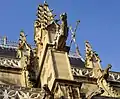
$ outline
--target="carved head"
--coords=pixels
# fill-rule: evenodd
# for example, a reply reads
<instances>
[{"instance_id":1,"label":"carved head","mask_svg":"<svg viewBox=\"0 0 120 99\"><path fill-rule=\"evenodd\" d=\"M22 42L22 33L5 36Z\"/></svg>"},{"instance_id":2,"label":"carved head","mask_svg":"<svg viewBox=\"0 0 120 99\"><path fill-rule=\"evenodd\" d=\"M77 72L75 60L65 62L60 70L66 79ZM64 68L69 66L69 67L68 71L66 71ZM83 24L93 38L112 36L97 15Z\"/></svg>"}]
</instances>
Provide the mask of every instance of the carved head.
<instances>
[{"instance_id":1,"label":"carved head","mask_svg":"<svg viewBox=\"0 0 120 99\"><path fill-rule=\"evenodd\" d=\"M60 19L63 21L67 20L67 15L68 14L64 13L60 15Z\"/></svg>"}]
</instances>

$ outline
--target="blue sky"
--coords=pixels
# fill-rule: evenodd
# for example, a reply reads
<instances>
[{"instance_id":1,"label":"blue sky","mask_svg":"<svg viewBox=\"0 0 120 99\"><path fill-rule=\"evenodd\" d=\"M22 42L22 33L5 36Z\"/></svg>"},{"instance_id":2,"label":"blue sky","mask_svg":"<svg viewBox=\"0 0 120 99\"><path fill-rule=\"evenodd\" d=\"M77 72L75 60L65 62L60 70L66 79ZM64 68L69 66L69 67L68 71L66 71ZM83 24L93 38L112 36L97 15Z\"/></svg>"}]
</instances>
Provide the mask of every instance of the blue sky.
<instances>
[{"instance_id":1,"label":"blue sky","mask_svg":"<svg viewBox=\"0 0 120 99\"><path fill-rule=\"evenodd\" d=\"M64 12L67 12L68 16L68 24L73 26L74 28L76 20L80 19L82 21L81 22L77 31L77 42L79 46L81 52L84 57L84 41L86 40L90 41L91 45L92 45L94 50L96 50L100 57L102 61L102 65L104 69L106 67L109 62L113 65L112 70L116 71L120 71L120 64L119 66L120 58L120 30L120 0L47 0L48 3L51 9L54 9L54 13L58 15L57 16L58 18L60 14ZM28 36L28 40L31 44L33 41L33 29L34 31L33 25L34 21L36 18L36 12L38 4L45 2L42 0L1 0L0 5L0 36L4 36L5 35L7 36L9 40L15 40L17 41L19 37L19 33L22 28Z\"/></svg>"}]
</instances>

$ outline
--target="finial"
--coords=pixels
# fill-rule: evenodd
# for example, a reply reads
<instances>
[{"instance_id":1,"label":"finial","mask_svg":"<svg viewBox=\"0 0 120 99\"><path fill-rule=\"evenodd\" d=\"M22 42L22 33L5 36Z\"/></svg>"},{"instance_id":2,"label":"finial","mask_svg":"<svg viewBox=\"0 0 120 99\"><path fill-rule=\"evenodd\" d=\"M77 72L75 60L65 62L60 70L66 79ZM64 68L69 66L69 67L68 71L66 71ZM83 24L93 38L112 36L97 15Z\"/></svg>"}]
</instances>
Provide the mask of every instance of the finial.
<instances>
[{"instance_id":1,"label":"finial","mask_svg":"<svg viewBox=\"0 0 120 99\"><path fill-rule=\"evenodd\" d=\"M45 6L48 6L47 1L45 0L44 3Z\"/></svg>"},{"instance_id":2,"label":"finial","mask_svg":"<svg viewBox=\"0 0 120 99\"><path fill-rule=\"evenodd\" d=\"M51 9L50 12L53 12L54 10L55 9Z\"/></svg>"},{"instance_id":3,"label":"finial","mask_svg":"<svg viewBox=\"0 0 120 99\"><path fill-rule=\"evenodd\" d=\"M24 30L22 28L20 32L23 32L24 34Z\"/></svg>"},{"instance_id":4,"label":"finial","mask_svg":"<svg viewBox=\"0 0 120 99\"><path fill-rule=\"evenodd\" d=\"M87 40L85 40L85 43L89 43L89 41Z\"/></svg>"},{"instance_id":5,"label":"finial","mask_svg":"<svg viewBox=\"0 0 120 99\"><path fill-rule=\"evenodd\" d=\"M25 33L23 29L21 29L20 34L20 36L25 37L28 35L25 35Z\"/></svg>"},{"instance_id":6,"label":"finial","mask_svg":"<svg viewBox=\"0 0 120 99\"><path fill-rule=\"evenodd\" d=\"M86 40L85 43L86 48L90 50L92 50L92 47L90 43L88 43L90 42ZM95 51L94 50L94 52L95 52Z\"/></svg>"}]
</instances>

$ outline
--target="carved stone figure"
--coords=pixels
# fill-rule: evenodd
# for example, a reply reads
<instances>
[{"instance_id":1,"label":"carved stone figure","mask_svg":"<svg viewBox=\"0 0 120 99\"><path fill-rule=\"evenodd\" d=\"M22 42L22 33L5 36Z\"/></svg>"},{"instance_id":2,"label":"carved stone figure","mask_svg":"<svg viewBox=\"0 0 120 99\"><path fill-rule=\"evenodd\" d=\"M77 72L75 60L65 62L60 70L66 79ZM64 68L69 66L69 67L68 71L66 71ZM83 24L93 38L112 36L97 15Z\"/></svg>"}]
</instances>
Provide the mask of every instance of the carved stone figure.
<instances>
[{"instance_id":1,"label":"carved stone figure","mask_svg":"<svg viewBox=\"0 0 120 99\"><path fill-rule=\"evenodd\" d=\"M25 82L27 87L29 86L30 87L34 86L35 80L36 79L35 72L35 68L36 70L35 66L35 62L34 64L35 60L34 54L31 47L27 42L26 40L26 36L22 30L20 33L19 43L18 50L17 49L18 54L17 57L20 58L20 63L23 69L25 78Z\"/></svg>"},{"instance_id":2,"label":"carved stone figure","mask_svg":"<svg viewBox=\"0 0 120 99\"><path fill-rule=\"evenodd\" d=\"M92 99L90 98L96 95L102 95L100 94L108 95L112 97L118 97L120 93L120 92L118 92L112 87L109 86L111 85L107 82L109 75L109 69L111 69L111 65L109 63L108 66L103 72L100 64L101 59L100 61L100 59L98 55L97 53L96 55L96 52L92 50L92 48L89 43L90 42L86 42L86 61L88 66L91 66L92 64L92 69L93 75L92 77L97 79L97 83L98 89L97 87L96 91L92 92L91 93L88 97L91 97L87 99Z\"/></svg>"},{"instance_id":3,"label":"carved stone figure","mask_svg":"<svg viewBox=\"0 0 120 99\"><path fill-rule=\"evenodd\" d=\"M60 15L61 22L60 29L56 35L55 43L56 49L63 49L66 44L66 41L68 36L68 32L67 19L67 15L68 14L64 13Z\"/></svg>"},{"instance_id":4,"label":"carved stone figure","mask_svg":"<svg viewBox=\"0 0 120 99\"><path fill-rule=\"evenodd\" d=\"M68 33L67 20L67 15L68 14L64 13L60 15L61 23L61 36L65 36L67 39Z\"/></svg>"},{"instance_id":5,"label":"carved stone figure","mask_svg":"<svg viewBox=\"0 0 120 99\"><path fill-rule=\"evenodd\" d=\"M109 64L108 63L108 67L103 71L99 68L96 70L99 72L95 72L93 71L95 75L100 75L96 78L97 80L97 84L98 88L102 90L102 93L101 94L107 95L111 97L120 97L120 92L115 89L114 88L110 86L110 82L109 84L107 80L108 80L109 72L109 68L110 70L112 66Z\"/></svg>"},{"instance_id":6,"label":"carved stone figure","mask_svg":"<svg viewBox=\"0 0 120 99\"><path fill-rule=\"evenodd\" d=\"M107 80L109 76L109 69L111 69L112 65L110 64L108 64L107 68L103 71L102 76L105 80Z\"/></svg>"},{"instance_id":7,"label":"carved stone figure","mask_svg":"<svg viewBox=\"0 0 120 99\"><path fill-rule=\"evenodd\" d=\"M27 48L26 36L22 30L20 33L19 43L18 48L18 49L17 53L18 51L17 56L19 58L23 57L23 51L26 50L27 50L28 46Z\"/></svg>"}]
</instances>

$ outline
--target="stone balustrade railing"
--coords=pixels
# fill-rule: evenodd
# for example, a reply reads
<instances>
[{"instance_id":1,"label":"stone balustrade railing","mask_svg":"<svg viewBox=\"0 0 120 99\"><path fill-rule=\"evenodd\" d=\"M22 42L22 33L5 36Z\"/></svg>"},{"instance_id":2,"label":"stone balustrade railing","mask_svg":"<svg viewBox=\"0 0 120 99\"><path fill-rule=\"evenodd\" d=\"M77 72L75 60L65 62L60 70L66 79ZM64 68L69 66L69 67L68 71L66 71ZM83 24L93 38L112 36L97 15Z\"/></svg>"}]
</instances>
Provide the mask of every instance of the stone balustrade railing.
<instances>
[{"instance_id":1,"label":"stone balustrade railing","mask_svg":"<svg viewBox=\"0 0 120 99\"><path fill-rule=\"evenodd\" d=\"M73 76L85 77L89 77L88 76L92 78L94 76L92 72L92 69L83 68L79 68L73 67L71 68ZM120 73L118 72L114 72L110 71L108 80L111 81L120 82Z\"/></svg>"},{"instance_id":2,"label":"stone balustrade railing","mask_svg":"<svg viewBox=\"0 0 120 99\"><path fill-rule=\"evenodd\" d=\"M0 85L0 99L44 99L40 97L42 96L42 93L41 91L40 88L28 88L16 86L4 85Z\"/></svg>"},{"instance_id":3,"label":"stone balustrade railing","mask_svg":"<svg viewBox=\"0 0 120 99\"><path fill-rule=\"evenodd\" d=\"M0 66L8 67L19 68L20 68L20 64L18 59L12 58L10 58L0 57Z\"/></svg>"}]
</instances>

